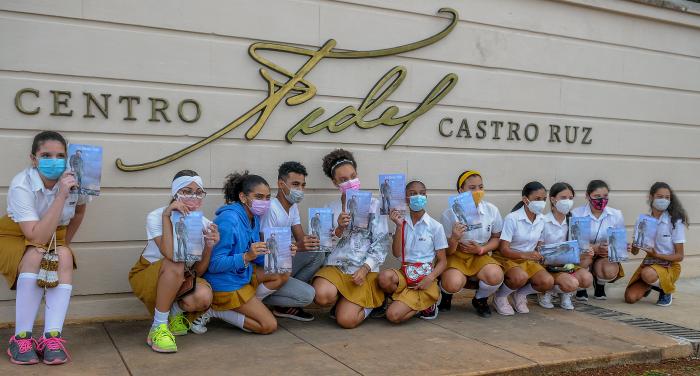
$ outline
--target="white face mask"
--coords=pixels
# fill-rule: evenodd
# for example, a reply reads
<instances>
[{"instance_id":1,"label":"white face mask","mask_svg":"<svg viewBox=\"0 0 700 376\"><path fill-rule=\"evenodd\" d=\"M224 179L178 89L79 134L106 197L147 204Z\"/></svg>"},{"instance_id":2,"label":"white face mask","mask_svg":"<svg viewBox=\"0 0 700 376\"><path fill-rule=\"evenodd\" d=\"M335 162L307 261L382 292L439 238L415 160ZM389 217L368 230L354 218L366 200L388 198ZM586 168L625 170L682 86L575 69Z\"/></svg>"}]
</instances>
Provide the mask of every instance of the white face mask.
<instances>
[{"instance_id":1,"label":"white face mask","mask_svg":"<svg viewBox=\"0 0 700 376\"><path fill-rule=\"evenodd\" d=\"M556 202L555 207L556 208L558 212L565 215L569 213L572 208L574 204L574 201L570 199L563 199Z\"/></svg>"},{"instance_id":2,"label":"white face mask","mask_svg":"<svg viewBox=\"0 0 700 376\"><path fill-rule=\"evenodd\" d=\"M671 201L667 199L659 198L661 199L654 199L652 203L652 206L656 209L660 211L665 211L670 205Z\"/></svg>"},{"instance_id":3,"label":"white face mask","mask_svg":"<svg viewBox=\"0 0 700 376\"><path fill-rule=\"evenodd\" d=\"M528 199L529 202L527 206L529 210L537 215L538 215L542 214L544 210L546 205L546 201L529 201Z\"/></svg>"}]
</instances>

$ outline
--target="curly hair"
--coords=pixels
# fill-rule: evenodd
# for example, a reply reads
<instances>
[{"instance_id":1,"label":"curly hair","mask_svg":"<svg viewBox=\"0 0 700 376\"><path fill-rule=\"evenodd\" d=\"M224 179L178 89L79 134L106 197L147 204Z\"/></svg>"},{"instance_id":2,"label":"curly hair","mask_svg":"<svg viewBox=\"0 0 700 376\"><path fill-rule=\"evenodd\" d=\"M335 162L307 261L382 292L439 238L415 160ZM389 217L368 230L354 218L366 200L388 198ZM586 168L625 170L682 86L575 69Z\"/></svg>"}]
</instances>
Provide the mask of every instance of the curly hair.
<instances>
[{"instance_id":1,"label":"curly hair","mask_svg":"<svg viewBox=\"0 0 700 376\"><path fill-rule=\"evenodd\" d=\"M323 157L322 162L322 168L325 175L333 180L333 174L336 168L342 165L347 164L351 164L354 168L358 168L356 162L352 153L346 150L342 149L336 149Z\"/></svg>"},{"instance_id":2,"label":"curly hair","mask_svg":"<svg viewBox=\"0 0 700 376\"><path fill-rule=\"evenodd\" d=\"M308 174L305 166L298 162L294 161L287 161L280 165L278 169L278 179L286 179L290 173L295 173L300 174L306 177Z\"/></svg>"},{"instance_id":3,"label":"curly hair","mask_svg":"<svg viewBox=\"0 0 700 376\"><path fill-rule=\"evenodd\" d=\"M237 172L230 174L225 178L225 182L222 190L224 194L225 202L228 204L235 202L240 202L239 194L242 193L247 194L253 191L254 188L261 184L263 184L269 187L269 185L265 179L258 175L250 174L247 170L242 173Z\"/></svg>"}]
</instances>

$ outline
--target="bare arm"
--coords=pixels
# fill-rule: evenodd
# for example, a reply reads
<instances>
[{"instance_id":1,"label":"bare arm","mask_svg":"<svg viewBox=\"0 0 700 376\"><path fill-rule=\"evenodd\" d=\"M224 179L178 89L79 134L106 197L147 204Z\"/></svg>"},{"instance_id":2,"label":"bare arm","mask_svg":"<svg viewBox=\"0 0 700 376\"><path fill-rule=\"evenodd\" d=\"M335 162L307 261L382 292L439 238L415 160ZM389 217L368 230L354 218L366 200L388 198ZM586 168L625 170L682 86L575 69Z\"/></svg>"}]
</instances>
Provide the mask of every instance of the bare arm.
<instances>
[{"instance_id":1,"label":"bare arm","mask_svg":"<svg viewBox=\"0 0 700 376\"><path fill-rule=\"evenodd\" d=\"M655 252L649 256L665 261L674 262L681 262L684 258L684 243L675 243L674 246L674 253L670 255L660 254Z\"/></svg>"}]
</instances>

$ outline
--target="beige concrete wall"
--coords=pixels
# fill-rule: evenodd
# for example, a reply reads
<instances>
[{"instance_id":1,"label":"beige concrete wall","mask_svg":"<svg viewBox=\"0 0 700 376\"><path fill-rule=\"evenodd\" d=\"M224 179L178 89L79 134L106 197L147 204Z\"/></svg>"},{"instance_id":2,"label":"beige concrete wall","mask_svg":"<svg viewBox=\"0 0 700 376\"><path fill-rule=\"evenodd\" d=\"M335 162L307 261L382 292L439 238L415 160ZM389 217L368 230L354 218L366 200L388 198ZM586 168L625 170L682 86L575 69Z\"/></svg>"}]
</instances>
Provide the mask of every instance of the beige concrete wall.
<instances>
[{"instance_id":1,"label":"beige concrete wall","mask_svg":"<svg viewBox=\"0 0 700 376\"><path fill-rule=\"evenodd\" d=\"M76 295L129 292L126 275L143 247L145 213L167 202L171 177L178 169L191 168L201 173L211 194L205 207L209 217L222 200L219 190L226 173L247 168L273 181L278 163L292 159L302 161L309 169L309 192L301 211L329 200L336 192L320 171L320 157L338 145L356 152L364 188L376 189L378 173L402 172L425 181L430 189L430 212L436 216L445 206L457 174L467 167L481 170L486 177L487 197L506 213L518 199L522 184L535 179L547 185L564 179L578 189L581 204L584 186L592 178L606 179L613 189L610 205L623 210L628 227L645 208L645 192L654 181L667 181L677 190L691 217L685 274L698 274L694 267L700 260L700 240L697 236L700 213L700 16L625 1L461 0L435 2L399 0L311 1L217 1L179 2L139 1L0 1L0 113L0 207L3 214L8 181L27 164L31 138L38 129L57 129L74 143L95 143L104 146L103 194L89 206L87 217L77 236L75 248L80 266L75 279ZM366 50L406 44L439 32L448 22L434 13L443 5L458 9L461 19L453 32L437 44L403 55L376 59L324 60L306 77L319 89L315 99L296 107L279 106L255 141L245 140L240 128L210 145L168 165L147 171L126 173L115 168L114 160L120 156L128 163L148 162L200 140L248 110L265 96L266 85L257 72L260 67L246 54L249 44L261 40L318 47L329 38L338 40L338 48ZM348 104L357 106L380 77L397 64L407 67L408 77L385 105L397 105L403 114L413 110L444 74L457 73L459 84L437 106L414 122L393 147L386 151L381 148L396 129L381 128L297 136L291 145L283 141L285 131L316 107L326 108L324 119ZM539 124L540 137L535 142L507 140L504 128L496 141L490 129L486 139L475 138L477 120ZM549 142L549 124L592 127L591 145ZM84 118L85 100L81 92L111 93L109 118ZM188 97L202 104L202 118L191 125L179 120L173 107ZM71 91L72 117L52 117L51 89ZM168 98L172 123L151 122L147 97ZM467 118L473 138L442 137L437 130L442 118L452 118L454 135L462 119ZM39 115L21 115L13 106L16 91L28 87L38 89L41 97L24 96L26 107L41 106ZM124 121L125 107L116 103L119 95L139 95L142 101L135 109L136 121ZM294 70L302 60L277 54L272 60ZM12 299L14 294L0 287L0 300Z\"/></svg>"}]
</instances>

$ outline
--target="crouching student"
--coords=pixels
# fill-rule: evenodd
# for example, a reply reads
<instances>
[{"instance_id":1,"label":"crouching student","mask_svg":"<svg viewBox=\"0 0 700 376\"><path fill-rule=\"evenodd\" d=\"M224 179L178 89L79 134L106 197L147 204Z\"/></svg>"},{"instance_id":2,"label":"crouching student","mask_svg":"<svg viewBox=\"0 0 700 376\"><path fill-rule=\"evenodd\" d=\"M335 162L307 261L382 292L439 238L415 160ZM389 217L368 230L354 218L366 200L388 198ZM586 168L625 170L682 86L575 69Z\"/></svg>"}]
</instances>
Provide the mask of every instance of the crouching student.
<instances>
[{"instance_id":1,"label":"crouching student","mask_svg":"<svg viewBox=\"0 0 700 376\"><path fill-rule=\"evenodd\" d=\"M502 315L513 315L514 311L508 300L508 296L515 292L513 299L516 312L523 314L528 313L527 295L550 290L553 286L555 280L544 268L540 263L542 257L537 250L544 226L542 214L546 205L547 196L545 187L540 182L530 182L522 189L522 199L505 218L503 230L501 234L501 242L499 251L494 253L494 258L500 262L505 271L505 280L495 295L494 304L498 313Z\"/></svg>"},{"instance_id":2,"label":"crouching student","mask_svg":"<svg viewBox=\"0 0 700 376\"><path fill-rule=\"evenodd\" d=\"M276 292L267 297L263 302L273 307L272 311L275 316L288 318L305 322L312 321L314 316L302 308L312 303L315 295L315 290L309 283L311 279L323 264L325 257L324 252L309 252L318 250L319 242L316 237L307 236L304 232L301 222L298 204L303 200L306 183L307 170L300 162L288 161L279 166L278 173L278 191L276 197L271 199L270 209L262 219L261 229L272 227L289 227L299 250L293 258L291 275L283 286Z\"/></svg>"},{"instance_id":3,"label":"crouching student","mask_svg":"<svg viewBox=\"0 0 700 376\"><path fill-rule=\"evenodd\" d=\"M571 185L563 181L555 184L550 188L549 197L552 211L543 217L544 223L544 229L540 241L544 244L553 244L568 241L570 237L569 227L575 192ZM573 265L560 265L547 267L554 278L554 287L550 290L537 296L539 305L548 309L553 308L552 298L555 293L559 295L561 308L572 311L575 307L572 302L572 297L578 288L587 288L591 286L593 278L590 272L585 268ZM584 255L593 255L591 250L581 250Z\"/></svg>"},{"instance_id":4,"label":"crouching student","mask_svg":"<svg viewBox=\"0 0 700 376\"><path fill-rule=\"evenodd\" d=\"M25 365L38 363L41 355L45 364L53 365L66 363L70 358L62 335L63 325L71 297L73 272L76 264L73 253L69 246L81 223L86 209L87 197L70 192L78 184L72 172L66 171L67 148L65 139L58 132L44 131L34 137L30 153L31 167L25 169L14 177L9 186L7 198L7 214L0 219L0 269L11 289L16 289L15 332L9 341L8 355L12 363ZM36 340L31 333L42 298L46 301L43 334ZM49 263L43 260L48 251L58 256L57 271L40 277L40 266Z\"/></svg>"},{"instance_id":5,"label":"crouching student","mask_svg":"<svg viewBox=\"0 0 700 376\"><path fill-rule=\"evenodd\" d=\"M498 261L491 257L489 253L498 249L503 225L503 220L497 207L484 199L484 183L480 171L466 170L457 179L457 193L471 192L481 219L481 226L472 226L456 221L454 212L449 208L443 212L441 222L448 237L447 262L447 269L441 276L441 287L443 293L439 309L446 311L450 309L452 294L461 291L470 282L478 282L477 290L472 301L473 306L480 317L490 317L491 313L488 303L488 298L498 290L504 279L503 271Z\"/></svg>"},{"instance_id":6,"label":"crouching student","mask_svg":"<svg viewBox=\"0 0 700 376\"><path fill-rule=\"evenodd\" d=\"M592 264L592 273L594 277L594 298L600 300L606 300L605 285L625 276L621 262L609 262L608 253L607 229L612 228L619 228L625 226L622 212L609 206L609 187L603 180L591 180L587 186L586 193L587 204L574 209L571 214L575 217L591 217L590 241L594 256L582 255L581 266L586 267ZM577 293L576 299L582 301L588 301L587 289L580 288Z\"/></svg>"},{"instance_id":7,"label":"crouching student","mask_svg":"<svg viewBox=\"0 0 700 376\"><path fill-rule=\"evenodd\" d=\"M146 222L147 244L138 260L129 273L129 282L135 295L142 301L154 318L146 341L153 351L164 353L177 352L177 347L174 336L186 335L189 329L196 333L200 333L197 326L190 327L189 320L185 317L185 313L194 313L208 310L212 300L212 290L208 283L200 277L204 274L208 266L212 248L219 241L218 227L206 218L202 217L204 247L201 260L194 262L174 262L173 225L170 218L174 211L186 215L201 208L206 193L202 179L197 173L191 170L182 170L174 176L171 186L171 200L169 205L154 210L147 215Z\"/></svg>"},{"instance_id":8,"label":"crouching student","mask_svg":"<svg viewBox=\"0 0 700 376\"><path fill-rule=\"evenodd\" d=\"M651 288L660 292L656 305L661 306L670 306L672 302L672 295L675 291L675 283L679 278L681 270L681 262L684 256L685 228L688 224L688 216L679 199L667 183L657 182L650 188L649 197L651 215L658 220L654 249L640 249L646 253L644 259L630 280L625 292L625 302L632 304L649 295ZM634 247L631 252L635 254L641 250Z\"/></svg>"},{"instance_id":9,"label":"crouching student","mask_svg":"<svg viewBox=\"0 0 700 376\"><path fill-rule=\"evenodd\" d=\"M223 189L226 204L217 210L215 220L221 235L221 240L213 249L208 271L204 276L211 285L214 292L212 306L201 318L204 326L213 316L247 332L262 334L269 334L277 330L277 322L274 316L261 301L273 293L287 281L284 275L263 275L264 255L268 253L266 243L260 239L260 218L266 214L270 206L270 187L263 177L246 173L240 174L236 173L228 176ZM292 244L292 252L296 252L296 247Z\"/></svg>"},{"instance_id":10,"label":"crouching student","mask_svg":"<svg viewBox=\"0 0 700 376\"><path fill-rule=\"evenodd\" d=\"M331 315L342 328L354 328L361 324L375 308L382 306L385 296L377 283L379 268L384 262L388 249L388 230L385 218L379 216L379 201L372 197L370 209L368 229L350 225L351 217L346 208L346 192L351 189L360 189L360 181L357 175L357 165L352 153L342 149L338 149L323 157L323 170L325 174L340 191L338 199L328 205L337 219L337 226L334 231L333 246L324 266L316 274L312 283L316 291L315 302L322 306L332 306Z\"/></svg>"},{"instance_id":11,"label":"crouching student","mask_svg":"<svg viewBox=\"0 0 700 376\"><path fill-rule=\"evenodd\" d=\"M387 309L386 316L389 321L397 324L416 316L428 320L436 319L438 315L437 303L440 293L437 283L437 278L445 269L447 263L446 258L447 239L441 224L426 213L427 194L425 185L419 181L411 181L406 186L406 199L410 212L403 214L395 209L391 211L390 218L396 225L396 230L393 238L392 252L395 257L400 257L402 261L402 269L387 269L380 272L378 281L381 288L388 294L392 294L392 302Z\"/></svg>"}]
</instances>

